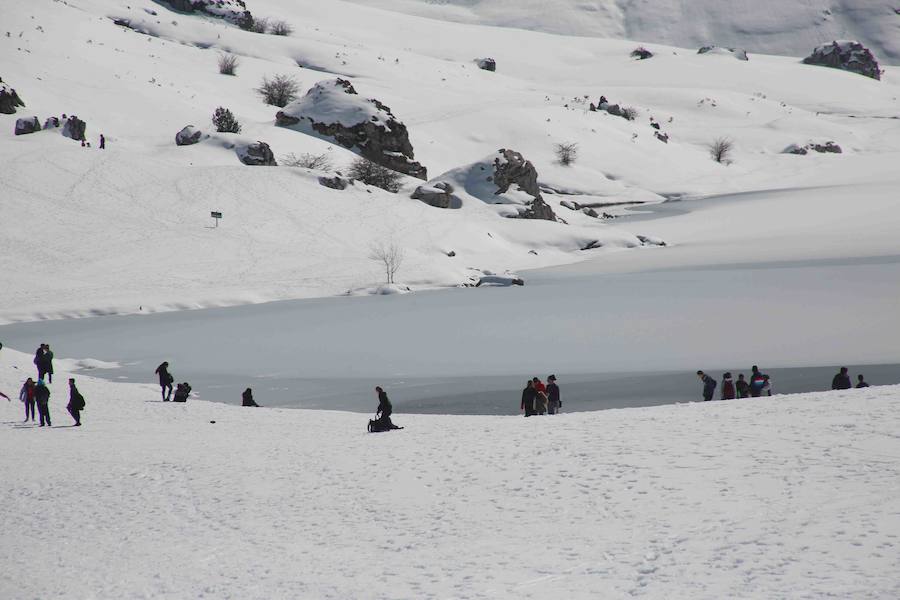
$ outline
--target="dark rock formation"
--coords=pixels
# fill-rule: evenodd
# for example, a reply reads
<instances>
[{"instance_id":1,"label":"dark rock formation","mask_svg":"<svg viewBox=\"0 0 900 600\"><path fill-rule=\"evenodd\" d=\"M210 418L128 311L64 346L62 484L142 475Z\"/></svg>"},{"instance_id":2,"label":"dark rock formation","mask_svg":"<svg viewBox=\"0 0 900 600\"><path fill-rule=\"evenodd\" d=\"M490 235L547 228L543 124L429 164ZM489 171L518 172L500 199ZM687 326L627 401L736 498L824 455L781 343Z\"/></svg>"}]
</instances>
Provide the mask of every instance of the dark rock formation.
<instances>
[{"instance_id":1,"label":"dark rock formation","mask_svg":"<svg viewBox=\"0 0 900 600\"><path fill-rule=\"evenodd\" d=\"M20 118L16 120L15 129L14 131L15 135L23 135L33 133L41 130L41 126L38 117L25 118Z\"/></svg>"},{"instance_id":2,"label":"dark rock formation","mask_svg":"<svg viewBox=\"0 0 900 600\"><path fill-rule=\"evenodd\" d=\"M537 173L532 163L524 158L520 153L509 149L500 149L493 162L494 172L491 180L497 187L496 195L504 193L513 185L534 198L525 211L520 214L520 218L552 220L557 221L556 216L551 207L544 202L537 181Z\"/></svg>"},{"instance_id":3,"label":"dark rock formation","mask_svg":"<svg viewBox=\"0 0 900 600\"><path fill-rule=\"evenodd\" d=\"M804 64L823 66L850 71L878 80L881 76L881 69L873 53L857 41L835 41L830 44L826 44L815 48L811 55L802 60Z\"/></svg>"},{"instance_id":4,"label":"dark rock formation","mask_svg":"<svg viewBox=\"0 0 900 600\"><path fill-rule=\"evenodd\" d=\"M199 12L211 16L223 19L248 30L253 23L253 17L247 9L244 0L162 0L170 5L173 9L188 13Z\"/></svg>"},{"instance_id":5,"label":"dark rock formation","mask_svg":"<svg viewBox=\"0 0 900 600\"><path fill-rule=\"evenodd\" d=\"M475 61L479 68L483 70L494 72L496 71L496 63L495 59L491 58L480 58Z\"/></svg>"},{"instance_id":6,"label":"dark rock formation","mask_svg":"<svg viewBox=\"0 0 900 600\"><path fill-rule=\"evenodd\" d=\"M411 197L414 199L420 200L431 206L444 209L457 208L461 208L461 202L458 197L453 194L454 188L448 183L440 181L430 185L418 186Z\"/></svg>"},{"instance_id":7,"label":"dark rock formation","mask_svg":"<svg viewBox=\"0 0 900 600\"><path fill-rule=\"evenodd\" d=\"M192 145L198 143L202 135L202 131L191 125L188 125L178 132L175 139L178 146Z\"/></svg>"},{"instance_id":8,"label":"dark rock formation","mask_svg":"<svg viewBox=\"0 0 900 600\"><path fill-rule=\"evenodd\" d=\"M603 247L603 245L600 241L596 240L592 240L582 247L581 250L584 251Z\"/></svg>"},{"instance_id":9,"label":"dark rock formation","mask_svg":"<svg viewBox=\"0 0 900 600\"><path fill-rule=\"evenodd\" d=\"M338 175L331 177L325 177L323 176L318 178L318 183L322 186L337 190L345 190L350 182L346 179Z\"/></svg>"},{"instance_id":10,"label":"dark rock formation","mask_svg":"<svg viewBox=\"0 0 900 600\"><path fill-rule=\"evenodd\" d=\"M52 116L47 118L43 126L44 129L56 128L60 127L59 118L55 116Z\"/></svg>"},{"instance_id":11,"label":"dark rock formation","mask_svg":"<svg viewBox=\"0 0 900 600\"><path fill-rule=\"evenodd\" d=\"M821 153L831 153L842 154L842 148L833 141L829 141L823 144L815 143L811 143L801 146L798 144L792 144L785 148L781 153L799 155L807 155L809 151L813 151Z\"/></svg>"},{"instance_id":12,"label":"dark rock formation","mask_svg":"<svg viewBox=\"0 0 900 600\"><path fill-rule=\"evenodd\" d=\"M63 128L62 135L77 141L85 140L86 127L86 123L73 114L66 119Z\"/></svg>"},{"instance_id":13,"label":"dark rock formation","mask_svg":"<svg viewBox=\"0 0 900 600\"><path fill-rule=\"evenodd\" d=\"M304 120L319 134L332 138L344 147L358 151L362 156L381 166L421 179L427 179L427 169L414 160L414 151L405 125L396 119L388 107L376 99L365 99L360 97L350 82L343 79L319 82L302 98L289 104L276 114L276 124L285 127L300 126Z\"/></svg>"},{"instance_id":14,"label":"dark rock formation","mask_svg":"<svg viewBox=\"0 0 900 600\"><path fill-rule=\"evenodd\" d=\"M668 246L666 242L658 238L640 235L637 235L638 240L645 246L659 246L663 247Z\"/></svg>"},{"instance_id":15,"label":"dark rock formation","mask_svg":"<svg viewBox=\"0 0 900 600\"><path fill-rule=\"evenodd\" d=\"M277 166L277 162L271 149L267 143L258 141L238 150L239 159L246 165L253 166Z\"/></svg>"},{"instance_id":16,"label":"dark rock formation","mask_svg":"<svg viewBox=\"0 0 900 600\"><path fill-rule=\"evenodd\" d=\"M0 78L0 113L7 114L12 114L16 113L16 107L25 107L24 103L18 95L15 89L11 88L2 82L2 78Z\"/></svg>"},{"instance_id":17,"label":"dark rock formation","mask_svg":"<svg viewBox=\"0 0 900 600\"><path fill-rule=\"evenodd\" d=\"M642 60L648 59L653 57L653 53L643 47L638 47L630 53L630 57Z\"/></svg>"}]
</instances>

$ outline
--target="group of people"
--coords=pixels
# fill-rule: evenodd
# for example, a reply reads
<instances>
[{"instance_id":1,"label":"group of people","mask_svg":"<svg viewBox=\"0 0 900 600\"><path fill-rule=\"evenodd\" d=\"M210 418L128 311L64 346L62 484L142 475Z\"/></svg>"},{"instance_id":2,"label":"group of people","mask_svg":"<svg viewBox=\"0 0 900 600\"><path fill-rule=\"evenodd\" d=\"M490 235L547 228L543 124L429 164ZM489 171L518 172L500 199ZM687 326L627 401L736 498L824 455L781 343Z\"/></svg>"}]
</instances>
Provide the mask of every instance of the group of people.
<instances>
[{"instance_id":1,"label":"group of people","mask_svg":"<svg viewBox=\"0 0 900 600\"><path fill-rule=\"evenodd\" d=\"M526 382L526 386L522 391L520 410L524 412L525 417L548 414L558 414L562 405L559 388L556 376L552 374L547 377L548 382L546 386L537 376Z\"/></svg>"},{"instance_id":2,"label":"group of people","mask_svg":"<svg viewBox=\"0 0 900 600\"><path fill-rule=\"evenodd\" d=\"M174 377L169 371L169 362L164 360L156 369L154 373L158 376L159 384L161 388L161 397L163 402L167 402L171 401L181 403L187 402L192 390L191 385L187 382L178 383L174 388L174 395L173 392ZM259 407L253 398L252 391L249 387L242 394L242 406L249 407Z\"/></svg>"},{"instance_id":3,"label":"group of people","mask_svg":"<svg viewBox=\"0 0 900 600\"><path fill-rule=\"evenodd\" d=\"M23 422L34 421L37 412L40 427L52 427L49 402L51 393L48 383L52 385L53 367L53 354L48 344L41 344L37 350L33 361L37 369L37 381L30 377L25 382L20 390L19 399L23 402L25 410L25 418ZM84 409L86 404L84 397L77 388L74 378L69 378L69 401L66 408L74 420L74 426L81 426L81 413Z\"/></svg>"},{"instance_id":4,"label":"group of people","mask_svg":"<svg viewBox=\"0 0 900 600\"><path fill-rule=\"evenodd\" d=\"M720 396L722 400L736 399L751 397L772 396L772 381L770 375L761 373L758 366L754 365L748 382L743 373L739 374L737 381L734 381L731 372L724 373L722 381ZM703 385L702 393L704 401L709 401L713 400L718 382L713 377L698 369L697 374ZM846 367L842 367L832 380L832 390L849 389L853 387ZM863 375L859 374L857 378L858 382L855 387L860 388L869 387Z\"/></svg>"}]
</instances>

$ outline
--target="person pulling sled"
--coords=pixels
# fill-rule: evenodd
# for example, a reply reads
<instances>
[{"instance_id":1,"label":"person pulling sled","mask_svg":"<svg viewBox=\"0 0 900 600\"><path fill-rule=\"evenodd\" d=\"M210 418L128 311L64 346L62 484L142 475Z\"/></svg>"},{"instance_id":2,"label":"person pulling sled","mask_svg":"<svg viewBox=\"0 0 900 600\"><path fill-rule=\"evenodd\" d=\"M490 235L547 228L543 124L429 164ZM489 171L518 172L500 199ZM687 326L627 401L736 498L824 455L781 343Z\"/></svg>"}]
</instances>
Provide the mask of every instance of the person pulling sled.
<instances>
[{"instance_id":1,"label":"person pulling sled","mask_svg":"<svg viewBox=\"0 0 900 600\"><path fill-rule=\"evenodd\" d=\"M392 411L392 405L385 391L379 385L375 389L378 395L379 403L376 412L376 419L370 420L368 424L368 432L380 432L393 430L402 428L393 424L390 418Z\"/></svg>"}]
</instances>

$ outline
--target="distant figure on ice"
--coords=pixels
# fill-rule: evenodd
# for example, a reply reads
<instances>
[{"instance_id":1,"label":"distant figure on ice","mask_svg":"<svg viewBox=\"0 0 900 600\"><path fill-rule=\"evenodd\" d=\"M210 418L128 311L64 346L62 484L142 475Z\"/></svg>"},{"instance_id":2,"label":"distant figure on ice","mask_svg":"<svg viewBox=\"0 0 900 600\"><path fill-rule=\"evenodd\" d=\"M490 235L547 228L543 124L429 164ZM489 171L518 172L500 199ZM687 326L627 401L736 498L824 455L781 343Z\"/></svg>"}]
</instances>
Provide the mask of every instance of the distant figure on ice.
<instances>
[{"instance_id":1,"label":"distant figure on ice","mask_svg":"<svg viewBox=\"0 0 900 600\"><path fill-rule=\"evenodd\" d=\"M248 387L242 394L242 406L247 407L258 407L259 405L254 401L251 388Z\"/></svg>"},{"instance_id":2,"label":"distant figure on ice","mask_svg":"<svg viewBox=\"0 0 900 600\"><path fill-rule=\"evenodd\" d=\"M721 395L722 400L728 400L736 398L736 392L735 385L730 372L726 372L723 376Z\"/></svg>"},{"instance_id":3,"label":"distant figure on ice","mask_svg":"<svg viewBox=\"0 0 900 600\"><path fill-rule=\"evenodd\" d=\"M841 367L839 373L834 376L832 383L832 390L843 390L852 388L852 384L849 376L847 367Z\"/></svg>"},{"instance_id":4,"label":"distant figure on ice","mask_svg":"<svg viewBox=\"0 0 900 600\"><path fill-rule=\"evenodd\" d=\"M535 393L535 404L534 409L536 414L543 415L547 412L548 399L545 384L537 377L533 377L533 382Z\"/></svg>"},{"instance_id":5,"label":"distant figure on ice","mask_svg":"<svg viewBox=\"0 0 900 600\"><path fill-rule=\"evenodd\" d=\"M703 390L702 392L704 401L710 401L713 399L714 393L717 383L715 379L706 374L702 370L698 370L697 375L703 383Z\"/></svg>"},{"instance_id":6,"label":"distant figure on ice","mask_svg":"<svg viewBox=\"0 0 900 600\"><path fill-rule=\"evenodd\" d=\"M368 428L369 432L380 432L403 428L393 424L390 418L393 411L391 403L385 391L380 386L376 386L375 390L377 394L379 402L376 412L376 419L369 421Z\"/></svg>"},{"instance_id":7,"label":"distant figure on ice","mask_svg":"<svg viewBox=\"0 0 900 600\"><path fill-rule=\"evenodd\" d=\"M528 417L536 414L534 409L536 397L536 393L533 381L529 379L526 383L526 387L522 390L521 404L520 408L524 411L524 416Z\"/></svg>"},{"instance_id":8,"label":"distant figure on ice","mask_svg":"<svg viewBox=\"0 0 900 600\"><path fill-rule=\"evenodd\" d=\"M765 385L765 378L759 369L755 364L752 368L752 372L749 385L750 385L750 393L751 397L758 397L760 396Z\"/></svg>"},{"instance_id":9,"label":"distant figure on ice","mask_svg":"<svg viewBox=\"0 0 900 600\"><path fill-rule=\"evenodd\" d=\"M102 134L100 134L99 143L99 148L101 149L105 149L105 136Z\"/></svg>"},{"instance_id":10,"label":"distant figure on ice","mask_svg":"<svg viewBox=\"0 0 900 600\"><path fill-rule=\"evenodd\" d=\"M548 383L546 387L548 400L548 408L547 410L548 414L558 414L561 407L560 390L556 382L556 376L552 374L548 377Z\"/></svg>"},{"instance_id":11,"label":"distant figure on ice","mask_svg":"<svg viewBox=\"0 0 900 600\"><path fill-rule=\"evenodd\" d=\"M85 408L85 401L82 395L76 387L74 378L69 378L70 397L67 409L75 421L75 426L81 426L80 417L80 412Z\"/></svg>"},{"instance_id":12,"label":"distant figure on ice","mask_svg":"<svg viewBox=\"0 0 900 600\"><path fill-rule=\"evenodd\" d=\"M49 406L50 391L42 379L38 379L35 389L35 398L39 415L40 427L42 427L46 424L49 428L51 425Z\"/></svg>"},{"instance_id":13,"label":"distant figure on ice","mask_svg":"<svg viewBox=\"0 0 900 600\"><path fill-rule=\"evenodd\" d=\"M190 395L192 389L188 382L178 383L173 399L174 402L179 402L183 403L186 402Z\"/></svg>"},{"instance_id":14,"label":"distant figure on ice","mask_svg":"<svg viewBox=\"0 0 900 600\"><path fill-rule=\"evenodd\" d=\"M745 379L744 373L738 375L738 379L735 385L736 389L737 398L747 398L749 395L749 385Z\"/></svg>"},{"instance_id":15,"label":"distant figure on ice","mask_svg":"<svg viewBox=\"0 0 900 600\"><path fill-rule=\"evenodd\" d=\"M38 371L38 379L43 380L46 376L49 383L52 383L53 365L53 354L48 344L44 343L36 350L34 361Z\"/></svg>"},{"instance_id":16,"label":"distant figure on ice","mask_svg":"<svg viewBox=\"0 0 900 600\"><path fill-rule=\"evenodd\" d=\"M161 388L162 399L165 403L170 400L173 389L174 378L168 371L169 363L165 361L159 365L155 371L159 378L159 384Z\"/></svg>"},{"instance_id":17,"label":"distant figure on ice","mask_svg":"<svg viewBox=\"0 0 900 600\"><path fill-rule=\"evenodd\" d=\"M29 421L29 415L31 421L34 422L35 418L35 383L33 379L29 377L23 385L20 391L20 399L25 405L25 422Z\"/></svg>"},{"instance_id":18,"label":"distant figure on ice","mask_svg":"<svg viewBox=\"0 0 900 600\"><path fill-rule=\"evenodd\" d=\"M869 387L869 384L864 380L864 376L860 373L857 377L858 382L856 386L854 387L859 388L864 388Z\"/></svg>"}]
</instances>

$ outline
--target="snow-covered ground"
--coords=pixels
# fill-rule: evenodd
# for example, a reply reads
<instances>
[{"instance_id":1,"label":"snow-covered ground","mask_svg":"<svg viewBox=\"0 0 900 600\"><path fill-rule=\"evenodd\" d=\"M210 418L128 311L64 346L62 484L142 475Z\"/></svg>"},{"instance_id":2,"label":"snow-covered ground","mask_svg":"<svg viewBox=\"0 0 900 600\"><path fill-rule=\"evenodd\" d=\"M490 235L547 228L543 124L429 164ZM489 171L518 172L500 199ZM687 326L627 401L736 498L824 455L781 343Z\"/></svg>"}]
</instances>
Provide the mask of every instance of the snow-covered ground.
<instances>
[{"instance_id":1,"label":"snow-covered ground","mask_svg":"<svg viewBox=\"0 0 900 600\"><path fill-rule=\"evenodd\" d=\"M23 425L21 403L0 401L0 559L4 565L0 593L3 598L481 598L892 598L900 594L900 508L897 503L900 451L900 387L532 418L395 415L406 430L367 435L363 415L322 411L247 409L194 400L185 405L162 404L156 386L112 383L79 376L79 386L87 401L82 428L72 428L64 409L67 372L61 367L52 386L52 429ZM0 390L12 395L32 368L29 355L0 350Z\"/></svg>"}]
</instances>

